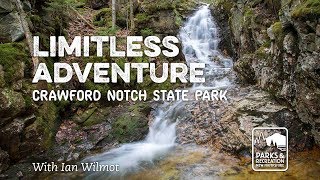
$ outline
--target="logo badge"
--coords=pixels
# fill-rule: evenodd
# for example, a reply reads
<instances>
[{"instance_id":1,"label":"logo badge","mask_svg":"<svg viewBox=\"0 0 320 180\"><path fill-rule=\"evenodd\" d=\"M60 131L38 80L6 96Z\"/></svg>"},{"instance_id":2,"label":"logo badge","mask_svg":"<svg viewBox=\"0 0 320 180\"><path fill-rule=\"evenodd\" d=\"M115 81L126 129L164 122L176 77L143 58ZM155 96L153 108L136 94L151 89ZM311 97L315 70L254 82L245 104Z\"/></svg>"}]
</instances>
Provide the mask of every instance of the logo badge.
<instances>
[{"instance_id":1,"label":"logo badge","mask_svg":"<svg viewBox=\"0 0 320 180\"><path fill-rule=\"evenodd\" d=\"M260 127L252 129L252 167L254 171L286 171L288 168L288 132L287 128L281 127Z\"/></svg>"}]
</instances>

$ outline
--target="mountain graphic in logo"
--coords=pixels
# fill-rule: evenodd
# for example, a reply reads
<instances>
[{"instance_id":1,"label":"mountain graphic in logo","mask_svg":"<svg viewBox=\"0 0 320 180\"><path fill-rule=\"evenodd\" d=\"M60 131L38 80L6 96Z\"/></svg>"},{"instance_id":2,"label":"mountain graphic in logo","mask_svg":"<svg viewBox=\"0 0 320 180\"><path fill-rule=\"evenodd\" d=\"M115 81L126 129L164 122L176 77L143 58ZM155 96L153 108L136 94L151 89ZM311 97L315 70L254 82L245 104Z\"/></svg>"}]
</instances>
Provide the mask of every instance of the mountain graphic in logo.
<instances>
[{"instance_id":1,"label":"mountain graphic in logo","mask_svg":"<svg viewBox=\"0 0 320 180\"><path fill-rule=\"evenodd\" d=\"M253 144L257 144L261 143L261 139L263 139L266 143L267 146L275 146L281 151L286 151L286 136L284 135L279 134L281 133L274 133L273 135L269 136L266 138L264 136L262 132L259 137L256 140L255 138L255 143Z\"/></svg>"},{"instance_id":2,"label":"mountain graphic in logo","mask_svg":"<svg viewBox=\"0 0 320 180\"><path fill-rule=\"evenodd\" d=\"M282 151L286 151L286 136L282 135L279 133L274 133L274 134L266 138L265 139L268 146L277 146L278 149Z\"/></svg>"}]
</instances>

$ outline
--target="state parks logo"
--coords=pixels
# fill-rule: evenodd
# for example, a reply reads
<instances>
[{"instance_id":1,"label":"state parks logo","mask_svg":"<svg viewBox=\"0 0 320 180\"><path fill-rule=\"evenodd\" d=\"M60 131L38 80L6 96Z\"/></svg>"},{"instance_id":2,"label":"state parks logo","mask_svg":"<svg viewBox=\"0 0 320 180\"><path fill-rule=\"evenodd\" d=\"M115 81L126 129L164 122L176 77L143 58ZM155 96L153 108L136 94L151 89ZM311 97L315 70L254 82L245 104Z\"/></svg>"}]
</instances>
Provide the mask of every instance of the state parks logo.
<instances>
[{"instance_id":1,"label":"state parks logo","mask_svg":"<svg viewBox=\"0 0 320 180\"><path fill-rule=\"evenodd\" d=\"M288 168L288 132L287 128L283 127L260 127L252 129L252 167L254 171L286 171Z\"/></svg>"}]
</instances>

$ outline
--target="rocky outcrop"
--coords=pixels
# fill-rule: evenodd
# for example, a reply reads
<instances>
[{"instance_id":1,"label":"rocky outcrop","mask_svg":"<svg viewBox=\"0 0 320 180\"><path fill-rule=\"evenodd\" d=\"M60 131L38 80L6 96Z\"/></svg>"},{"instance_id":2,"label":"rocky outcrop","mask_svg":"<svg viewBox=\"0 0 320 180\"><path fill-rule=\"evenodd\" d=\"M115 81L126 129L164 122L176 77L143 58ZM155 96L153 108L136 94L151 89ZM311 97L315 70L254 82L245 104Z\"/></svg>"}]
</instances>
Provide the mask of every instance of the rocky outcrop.
<instances>
[{"instance_id":1,"label":"rocky outcrop","mask_svg":"<svg viewBox=\"0 0 320 180\"><path fill-rule=\"evenodd\" d=\"M235 49L235 70L238 74L239 79L244 83L257 85L268 92L274 97L292 107L301 121L310 126L310 130L318 144L320 143L320 131L319 127L320 119L319 113L320 93L320 76L319 72L320 64L320 10L320 3L311 0L299 1L289 1L283 0L278 2L260 1L216 1L212 7L216 11L224 14L228 19L228 26L231 31L231 40L230 42Z\"/></svg>"},{"instance_id":2,"label":"rocky outcrop","mask_svg":"<svg viewBox=\"0 0 320 180\"><path fill-rule=\"evenodd\" d=\"M16 42L23 39L24 37L24 31L21 23L20 20L18 12L16 10L15 1L13 0L0 0L0 42L4 43L7 42ZM23 7L26 11L30 11L31 6L29 2L30 1L22 1L23 3Z\"/></svg>"},{"instance_id":3,"label":"rocky outcrop","mask_svg":"<svg viewBox=\"0 0 320 180\"><path fill-rule=\"evenodd\" d=\"M30 73L26 71L31 67L31 59L28 55L25 45L22 43L8 43L0 45L0 57L2 58L0 61L0 102L0 144L1 154L0 152L1 166L0 171L5 170L8 166L1 164L13 164L24 158L35 156L51 147L54 133L58 122L57 120L59 115L58 110L55 104L51 102L45 102L37 104L31 100L31 91L36 88L29 79Z\"/></svg>"},{"instance_id":4,"label":"rocky outcrop","mask_svg":"<svg viewBox=\"0 0 320 180\"><path fill-rule=\"evenodd\" d=\"M314 143L314 139L310 130L311 126L307 125L300 121L295 111L275 101L268 93L253 87L248 87L246 88L237 88L232 92L233 96L230 104L209 102L197 102L189 112L188 118L180 122L177 128L178 134L178 141L183 144L186 143L196 143L200 145L208 146L215 150L222 150L237 155L246 155L250 154L252 144L251 140L253 127L286 127L290 133L289 140L289 147L291 152L305 150L313 147Z\"/></svg>"},{"instance_id":5,"label":"rocky outcrop","mask_svg":"<svg viewBox=\"0 0 320 180\"><path fill-rule=\"evenodd\" d=\"M103 149L105 150L116 146L121 143L126 143L143 139L148 131L148 123L149 121L148 116L151 110L151 108L148 103L137 103L135 104L124 104L114 107L102 107L97 104L92 104L87 108L83 110L80 109L68 120L63 121L58 130L55 139L57 143L53 150L49 152L48 157L60 161L72 161L77 160L85 155L90 151Z\"/></svg>"}]
</instances>

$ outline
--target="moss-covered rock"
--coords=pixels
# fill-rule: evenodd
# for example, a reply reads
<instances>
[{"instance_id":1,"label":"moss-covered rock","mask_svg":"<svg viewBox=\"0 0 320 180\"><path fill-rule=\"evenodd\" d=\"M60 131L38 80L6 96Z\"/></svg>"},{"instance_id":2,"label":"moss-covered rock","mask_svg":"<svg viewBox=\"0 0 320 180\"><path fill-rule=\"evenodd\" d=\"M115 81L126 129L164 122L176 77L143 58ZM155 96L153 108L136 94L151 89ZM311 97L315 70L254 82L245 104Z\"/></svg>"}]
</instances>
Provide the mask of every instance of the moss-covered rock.
<instances>
[{"instance_id":1,"label":"moss-covered rock","mask_svg":"<svg viewBox=\"0 0 320 180\"><path fill-rule=\"evenodd\" d=\"M58 109L53 102L44 102L44 104L43 105L39 107L36 120L34 123L35 127L38 132L43 132L41 133L42 137L42 146L46 149L50 148L53 144L54 139L58 124L58 118L59 116Z\"/></svg>"},{"instance_id":2,"label":"moss-covered rock","mask_svg":"<svg viewBox=\"0 0 320 180\"><path fill-rule=\"evenodd\" d=\"M142 29L140 32L141 35L145 37L148 36L150 36L154 34L153 30L149 28L144 28L146 29Z\"/></svg>"},{"instance_id":3,"label":"moss-covered rock","mask_svg":"<svg viewBox=\"0 0 320 180\"><path fill-rule=\"evenodd\" d=\"M282 48L283 44L284 35L284 31L282 25L282 23L280 22L276 22L270 26L271 27L267 29L269 30L267 31L270 38L270 39L275 41L278 47L278 48Z\"/></svg>"},{"instance_id":4,"label":"moss-covered rock","mask_svg":"<svg viewBox=\"0 0 320 180\"><path fill-rule=\"evenodd\" d=\"M147 116L152 108L146 103L138 103L138 104L130 106L129 107L128 112L125 113L117 117L115 121L112 123L112 127L111 138L116 140L120 142L121 143L129 142L142 139L148 131L148 121Z\"/></svg>"},{"instance_id":5,"label":"moss-covered rock","mask_svg":"<svg viewBox=\"0 0 320 180\"><path fill-rule=\"evenodd\" d=\"M111 27L111 20L112 22L111 15L111 9L109 8L104 8L102 9L95 15L93 24L96 26L100 26L101 27L105 26L107 27Z\"/></svg>"},{"instance_id":6,"label":"moss-covered rock","mask_svg":"<svg viewBox=\"0 0 320 180\"><path fill-rule=\"evenodd\" d=\"M252 63L254 58L254 54L247 54L237 61L234 66L234 70L238 73L239 76L242 81L242 82L246 82L254 84L256 82L256 78L254 69L252 67Z\"/></svg>"},{"instance_id":7,"label":"moss-covered rock","mask_svg":"<svg viewBox=\"0 0 320 180\"><path fill-rule=\"evenodd\" d=\"M316 17L320 17L320 2L317 0L303 0L301 4L299 4L293 9L292 13L292 17L297 18L302 17L307 18Z\"/></svg>"},{"instance_id":8,"label":"moss-covered rock","mask_svg":"<svg viewBox=\"0 0 320 180\"><path fill-rule=\"evenodd\" d=\"M136 25L138 30L146 32L147 29L150 33L146 34L144 35L148 35L151 33L154 34L154 33L159 34L172 35L176 35L179 29L179 28L176 23L176 15L174 11L170 10L162 10L160 11L156 11L151 13L153 14L148 14L148 20L146 21L138 21ZM147 27L149 28L146 29L146 26ZM140 32L141 34L144 32Z\"/></svg>"},{"instance_id":9,"label":"moss-covered rock","mask_svg":"<svg viewBox=\"0 0 320 180\"><path fill-rule=\"evenodd\" d=\"M151 34L177 35L179 27L182 23L182 19L186 17L186 15L193 11L196 6L195 1L191 0L166 0L160 1L155 3L155 2L151 0L147 0L140 3L139 13L135 14L136 32L137 32L144 36Z\"/></svg>"},{"instance_id":10,"label":"moss-covered rock","mask_svg":"<svg viewBox=\"0 0 320 180\"><path fill-rule=\"evenodd\" d=\"M103 98L107 93L107 92L110 88L108 84L98 84L91 81L86 81L85 86L86 89L91 90L96 90L100 91L100 92Z\"/></svg>"},{"instance_id":11,"label":"moss-covered rock","mask_svg":"<svg viewBox=\"0 0 320 180\"><path fill-rule=\"evenodd\" d=\"M149 21L150 17L148 14L144 12L145 13L139 13L135 15L135 19L136 23L145 23Z\"/></svg>"},{"instance_id":12,"label":"moss-covered rock","mask_svg":"<svg viewBox=\"0 0 320 180\"><path fill-rule=\"evenodd\" d=\"M0 88L4 87L5 85L5 79L4 74L3 67L4 66L0 65Z\"/></svg>"},{"instance_id":13,"label":"moss-covered rock","mask_svg":"<svg viewBox=\"0 0 320 180\"><path fill-rule=\"evenodd\" d=\"M232 0L216 0L212 3L214 3L214 6L218 6L223 9L227 11L230 11L231 9L235 4Z\"/></svg>"},{"instance_id":14,"label":"moss-covered rock","mask_svg":"<svg viewBox=\"0 0 320 180\"><path fill-rule=\"evenodd\" d=\"M81 125L85 126L89 126L89 127L94 125L97 124L101 123L107 120L108 115L110 115L112 108L110 107L106 107L104 108L97 108L86 121Z\"/></svg>"},{"instance_id":15,"label":"moss-covered rock","mask_svg":"<svg viewBox=\"0 0 320 180\"><path fill-rule=\"evenodd\" d=\"M28 58L28 55L25 50L25 45L21 43L8 43L6 44L0 44L0 65L2 65L4 73L4 78L6 82L7 83L11 83L18 80L23 78L24 76L25 63L30 63L31 59L32 58Z\"/></svg>"},{"instance_id":16,"label":"moss-covered rock","mask_svg":"<svg viewBox=\"0 0 320 180\"><path fill-rule=\"evenodd\" d=\"M90 108L82 112L80 110L80 112L78 111L76 115L73 117L73 121L75 121L77 123L82 123L84 122L96 111L97 107L93 107L91 108Z\"/></svg>"},{"instance_id":17,"label":"moss-covered rock","mask_svg":"<svg viewBox=\"0 0 320 180\"><path fill-rule=\"evenodd\" d=\"M10 118L14 117L20 113L24 111L25 106L25 102L22 94L18 92L16 92L11 89L0 89L0 118ZM0 122L1 125L3 123L1 122Z\"/></svg>"},{"instance_id":18,"label":"moss-covered rock","mask_svg":"<svg viewBox=\"0 0 320 180\"><path fill-rule=\"evenodd\" d=\"M151 13L163 10L172 10L174 9L174 5L172 1L167 0L159 1L155 3L156 2L149 0L147 0L142 2L141 7L144 11L150 14Z\"/></svg>"}]
</instances>

